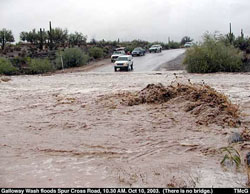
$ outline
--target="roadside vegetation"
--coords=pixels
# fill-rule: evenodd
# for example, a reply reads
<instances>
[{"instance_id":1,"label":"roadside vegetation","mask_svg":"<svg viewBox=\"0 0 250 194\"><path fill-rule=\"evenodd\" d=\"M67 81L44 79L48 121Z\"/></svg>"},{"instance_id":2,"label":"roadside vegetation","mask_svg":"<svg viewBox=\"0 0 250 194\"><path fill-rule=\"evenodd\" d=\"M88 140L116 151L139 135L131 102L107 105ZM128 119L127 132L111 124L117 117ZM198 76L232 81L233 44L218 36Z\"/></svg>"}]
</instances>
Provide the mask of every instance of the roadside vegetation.
<instances>
[{"instance_id":1,"label":"roadside vegetation","mask_svg":"<svg viewBox=\"0 0 250 194\"><path fill-rule=\"evenodd\" d=\"M203 38L203 42L197 45L193 46L187 50L185 60L184 58L184 63L188 72L193 73L202 73L225 72L239 72L250 71L250 56L249 58L250 50L250 38L246 37L245 39L243 32L239 37L235 38L235 36L231 33L224 35L210 34L206 33Z\"/></svg>"},{"instance_id":2,"label":"roadside vegetation","mask_svg":"<svg viewBox=\"0 0 250 194\"><path fill-rule=\"evenodd\" d=\"M83 66L92 61L110 57L115 49L119 47L124 47L126 52L132 52L133 49L137 47L142 47L146 49L150 48L154 44L158 44L162 45L163 49L173 49L183 47L183 39L181 42L177 42L169 40L168 43L160 42L150 42L141 40L123 41L118 40L114 41L98 40L92 39L87 43L87 36L79 32L69 33L67 29L63 29L58 27L53 28L50 21L48 30L42 29L33 29L29 31L25 31L21 32L19 38L20 42L13 44L15 40L11 30L4 29L0 29L0 45L1 69L0 74L10 75L25 74L38 74L55 71L59 69L66 68Z\"/></svg>"},{"instance_id":3,"label":"roadside vegetation","mask_svg":"<svg viewBox=\"0 0 250 194\"><path fill-rule=\"evenodd\" d=\"M79 48L68 48L63 51L59 51L57 52L56 63L56 69L61 69L63 65L63 68L76 67L78 67L82 65L86 65L88 60L88 55L87 55Z\"/></svg>"},{"instance_id":4,"label":"roadside vegetation","mask_svg":"<svg viewBox=\"0 0 250 194\"><path fill-rule=\"evenodd\" d=\"M89 49L89 53L90 57L93 57L95 59L103 58L104 54L104 50L100 47L93 47Z\"/></svg>"},{"instance_id":5,"label":"roadside vegetation","mask_svg":"<svg viewBox=\"0 0 250 194\"><path fill-rule=\"evenodd\" d=\"M50 72L54 70L53 66L52 65L48 59L32 59L29 64L29 69L31 74L40 74Z\"/></svg>"},{"instance_id":6,"label":"roadside vegetation","mask_svg":"<svg viewBox=\"0 0 250 194\"><path fill-rule=\"evenodd\" d=\"M141 47L147 50L154 44L160 44L163 49L173 49L182 48L187 42L191 42L194 40L188 36L184 36L179 43L169 39L167 43L161 42L150 42L142 40L124 41L119 40L115 41L98 40L92 39L87 43L87 36L79 32L69 33L67 29L63 29L58 27L53 28L50 22L48 31L41 28L38 30L34 29L30 31L24 31L20 33L20 42L13 44L15 40L11 30L5 29L0 29L0 53L1 61L0 74L10 75L25 74L39 74L58 70L64 68L76 67L83 66L92 61L103 59L111 56L113 51L119 47L124 47L126 52L132 52L134 48ZM193 73L231 72L250 71L250 38L244 36L243 32L237 39L231 32L229 34L220 36L208 34L205 35L202 43L193 46L187 50L185 61L187 71Z\"/></svg>"},{"instance_id":7,"label":"roadside vegetation","mask_svg":"<svg viewBox=\"0 0 250 194\"><path fill-rule=\"evenodd\" d=\"M10 60L9 60L5 58L0 58L0 74L11 75L12 75L16 74L17 70L17 68L16 68L11 64Z\"/></svg>"}]
</instances>

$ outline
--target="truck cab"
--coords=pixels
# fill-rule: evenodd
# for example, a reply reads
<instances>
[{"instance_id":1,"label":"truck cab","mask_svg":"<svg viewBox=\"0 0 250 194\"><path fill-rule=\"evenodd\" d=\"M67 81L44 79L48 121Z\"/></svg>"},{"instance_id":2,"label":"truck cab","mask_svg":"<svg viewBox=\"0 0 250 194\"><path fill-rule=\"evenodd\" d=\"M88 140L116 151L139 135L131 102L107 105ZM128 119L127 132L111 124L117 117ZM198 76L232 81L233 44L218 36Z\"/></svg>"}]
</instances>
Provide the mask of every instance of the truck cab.
<instances>
[{"instance_id":1,"label":"truck cab","mask_svg":"<svg viewBox=\"0 0 250 194\"><path fill-rule=\"evenodd\" d=\"M112 63L115 62L118 57L126 54L124 50L115 50L111 56L111 61Z\"/></svg>"}]
</instances>

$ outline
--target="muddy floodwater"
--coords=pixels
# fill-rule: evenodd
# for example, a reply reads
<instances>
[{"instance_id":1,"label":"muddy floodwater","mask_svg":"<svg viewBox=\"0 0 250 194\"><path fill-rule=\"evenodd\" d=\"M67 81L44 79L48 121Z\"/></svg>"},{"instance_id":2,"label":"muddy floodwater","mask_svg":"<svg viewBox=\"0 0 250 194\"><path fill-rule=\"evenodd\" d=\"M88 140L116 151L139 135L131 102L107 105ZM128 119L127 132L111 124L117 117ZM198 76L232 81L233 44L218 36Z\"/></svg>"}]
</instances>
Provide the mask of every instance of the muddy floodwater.
<instances>
[{"instance_id":1,"label":"muddy floodwater","mask_svg":"<svg viewBox=\"0 0 250 194\"><path fill-rule=\"evenodd\" d=\"M250 125L250 74L231 73L204 74L189 74L184 71L169 72L154 72L142 73L132 72L102 73L86 72L58 74L49 76L13 76L8 82L0 81L0 187L244 187L247 181L247 175L244 168L244 154L250 150L250 142L242 142L237 146L242 156L242 165L237 171L234 167L223 168L220 163L224 156L220 151L221 147L228 146L228 138L234 132L239 132ZM198 124L193 115L183 110L183 101L178 100L157 104L141 104L133 106L127 106L121 103L120 93L140 91L149 84L158 83L167 86L174 82L207 84L218 91L227 95L234 104L238 104L241 111L241 126L224 126L213 123L206 125Z\"/></svg>"}]
</instances>

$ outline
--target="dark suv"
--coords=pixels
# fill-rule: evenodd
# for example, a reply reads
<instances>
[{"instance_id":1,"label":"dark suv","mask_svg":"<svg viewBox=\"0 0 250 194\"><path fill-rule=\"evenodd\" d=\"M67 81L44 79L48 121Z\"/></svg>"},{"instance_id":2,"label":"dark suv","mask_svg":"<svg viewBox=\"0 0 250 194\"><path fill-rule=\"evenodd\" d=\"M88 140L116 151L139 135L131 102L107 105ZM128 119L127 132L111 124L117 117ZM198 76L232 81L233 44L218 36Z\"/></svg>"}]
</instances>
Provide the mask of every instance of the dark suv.
<instances>
[{"instance_id":1,"label":"dark suv","mask_svg":"<svg viewBox=\"0 0 250 194\"><path fill-rule=\"evenodd\" d=\"M141 56L145 55L145 49L141 48L142 47L139 47L135 48L132 52L132 56Z\"/></svg>"}]
</instances>

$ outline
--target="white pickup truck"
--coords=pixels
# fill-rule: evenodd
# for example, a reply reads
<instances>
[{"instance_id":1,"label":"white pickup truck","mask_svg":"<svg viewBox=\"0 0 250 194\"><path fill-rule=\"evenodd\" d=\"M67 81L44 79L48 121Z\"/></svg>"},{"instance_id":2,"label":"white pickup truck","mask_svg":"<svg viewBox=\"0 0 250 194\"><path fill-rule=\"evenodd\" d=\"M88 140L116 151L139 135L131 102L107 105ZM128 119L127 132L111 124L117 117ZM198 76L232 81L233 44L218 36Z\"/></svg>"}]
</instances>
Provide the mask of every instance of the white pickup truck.
<instances>
[{"instance_id":1,"label":"white pickup truck","mask_svg":"<svg viewBox=\"0 0 250 194\"><path fill-rule=\"evenodd\" d=\"M116 60L119 56L126 55L125 51L123 50L117 50L116 52L115 50L111 57L111 61L112 63L116 61Z\"/></svg>"},{"instance_id":2,"label":"white pickup truck","mask_svg":"<svg viewBox=\"0 0 250 194\"><path fill-rule=\"evenodd\" d=\"M130 55L121 55L123 56L119 56L116 61L114 65L114 70L116 73L117 69L125 69L126 71L133 70L133 57Z\"/></svg>"},{"instance_id":3,"label":"white pickup truck","mask_svg":"<svg viewBox=\"0 0 250 194\"><path fill-rule=\"evenodd\" d=\"M162 50L162 46L160 45L152 45L149 49L150 54L152 52L156 53L157 52L161 52Z\"/></svg>"}]
</instances>

